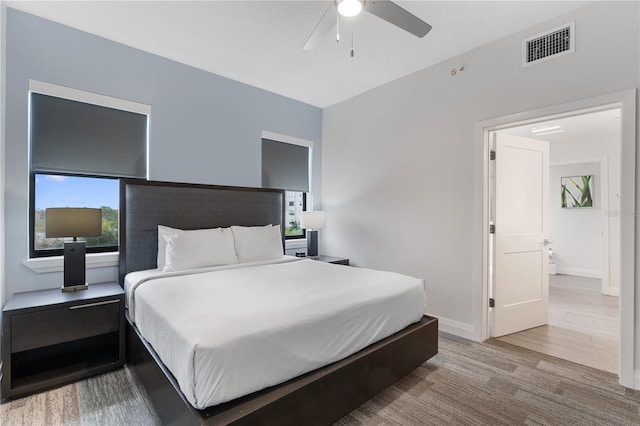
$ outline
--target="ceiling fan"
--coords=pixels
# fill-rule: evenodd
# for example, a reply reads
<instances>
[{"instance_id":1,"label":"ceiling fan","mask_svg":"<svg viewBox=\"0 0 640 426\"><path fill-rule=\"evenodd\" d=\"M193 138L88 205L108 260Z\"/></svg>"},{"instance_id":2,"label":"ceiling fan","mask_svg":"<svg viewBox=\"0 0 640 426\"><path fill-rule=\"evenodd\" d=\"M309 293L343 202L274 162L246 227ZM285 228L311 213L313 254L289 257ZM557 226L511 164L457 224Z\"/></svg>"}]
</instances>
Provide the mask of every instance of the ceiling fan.
<instances>
[{"instance_id":1,"label":"ceiling fan","mask_svg":"<svg viewBox=\"0 0 640 426\"><path fill-rule=\"evenodd\" d=\"M316 26L307 40L303 48L305 50L311 50L315 49L325 36L337 23L340 16L351 17L358 15L362 10L366 11L420 38L424 37L427 33L431 30L432 26L395 3L388 0L333 0Z\"/></svg>"}]
</instances>

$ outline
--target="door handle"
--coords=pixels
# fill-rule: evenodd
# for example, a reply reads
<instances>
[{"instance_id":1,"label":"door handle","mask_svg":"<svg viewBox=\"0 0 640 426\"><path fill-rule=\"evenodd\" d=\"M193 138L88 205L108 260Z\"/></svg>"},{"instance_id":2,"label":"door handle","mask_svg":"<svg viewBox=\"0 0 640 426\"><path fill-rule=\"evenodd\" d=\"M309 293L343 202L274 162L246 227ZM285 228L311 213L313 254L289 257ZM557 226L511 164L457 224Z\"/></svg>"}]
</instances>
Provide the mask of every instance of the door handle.
<instances>
[{"instance_id":1,"label":"door handle","mask_svg":"<svg viewBox=\"0 0 640 426\"><path fill-rule=\"evenodd\" d=\"M543 242L543 243L545 246L548 245L552 244L554 242L548 239L544 239Z\"/></svg>"}]
</instances>

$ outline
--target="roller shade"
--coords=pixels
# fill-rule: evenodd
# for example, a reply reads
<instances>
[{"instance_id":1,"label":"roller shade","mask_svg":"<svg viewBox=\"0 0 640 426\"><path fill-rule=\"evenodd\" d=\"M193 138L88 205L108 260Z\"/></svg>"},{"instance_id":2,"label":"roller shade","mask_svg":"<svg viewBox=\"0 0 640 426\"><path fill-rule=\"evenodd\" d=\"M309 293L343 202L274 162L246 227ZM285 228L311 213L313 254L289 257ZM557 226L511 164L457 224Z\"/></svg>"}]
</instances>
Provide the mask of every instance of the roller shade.
<instances>
[{"instance_id":1,"label":"roller shade","mask_svg":"<svg viewBox=\"0 0 640 426\"><path fill-rule=\"evenodd\" d=\"M292 191L309 192L309 147L298 145L280 142L268 139L262 139L262 186L265 188L271 188L288 190Z\"/></svg>"},{"instance_id":2,"label":"roller shade","mask_svg":"<svg viewBox=\"0 0 640 426\"><path fill-rule=\"evenodd\" d=\"M31 92L31 115L30 119L31 151L31 168L33 172L44 173L73 173L89 175L145 178L147 174L146 166L147 132L147 115Z\"/></svg>"}]
</instances>

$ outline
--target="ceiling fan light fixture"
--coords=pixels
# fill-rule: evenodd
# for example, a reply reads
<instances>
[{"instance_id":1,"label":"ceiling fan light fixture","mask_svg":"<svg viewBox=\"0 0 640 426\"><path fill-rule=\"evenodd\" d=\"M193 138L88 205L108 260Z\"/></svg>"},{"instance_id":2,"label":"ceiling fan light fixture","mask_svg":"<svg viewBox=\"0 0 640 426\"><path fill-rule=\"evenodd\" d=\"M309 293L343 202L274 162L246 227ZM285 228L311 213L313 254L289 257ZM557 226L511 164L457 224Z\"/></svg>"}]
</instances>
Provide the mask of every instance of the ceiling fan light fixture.
<instances>
[{"instance_id":1,"label":"ceiling fan light fixture","mask_svg":"<svg viewBox=\"0 0 640 426\"><path fill-rule=\"evenodd\" d=\"M345 17L352 17L358 15L362 11L363 5L361 0L338 0L337 10L339 14Z\"/></svg>"}]
</instances>

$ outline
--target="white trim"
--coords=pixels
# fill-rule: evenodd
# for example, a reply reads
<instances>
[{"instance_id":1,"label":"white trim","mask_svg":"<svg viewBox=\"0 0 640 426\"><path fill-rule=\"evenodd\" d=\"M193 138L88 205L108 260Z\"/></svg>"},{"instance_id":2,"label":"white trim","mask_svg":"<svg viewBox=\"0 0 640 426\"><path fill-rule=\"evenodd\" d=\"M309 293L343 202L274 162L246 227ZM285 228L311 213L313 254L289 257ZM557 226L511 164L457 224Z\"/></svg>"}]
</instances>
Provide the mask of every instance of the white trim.
<instances>
[{"instance_id":1,"label":"white trim","mask_svg":"<svg viewBox=\"0 0 640 426\"><path fill-rule=\"evenodd\" d=\"M633 388L636 389L640 389L640 370L636 370L634 377L634 383Z\"/></svg>"},{"instance_id":2,"label":"white trim","mask_svg":"<svg viewBox=\"0 0 640 426\"><path fill-rule=\"evenodd\" d=\"M490 163L490 152L493 148L490 138L490 133L481 123L477 123L474 127L474 136L482 135L482 187L481 191L474 191L474 193L481 193L483 198L479 201L482 205L480 224L480 230L473 233L475 237L479 233L481 236L481 262L478 262L476 252L473 258L474 266L474 270L480 270L481 274L480 278L482 286L474 285L474 303L473 307L474 317L474 327L475 331L474 340L479 341L483 341L489 338L489 298L491 267L489 266L490 260L490 252L488 248L491 242L488 226L485 224L490 224L491 220L490 197L490 188L492 181ZM477 140L475 144L476 149L481 147ZM478 204L477 199L474 204Z\"/></svg>"},{"instance_id":3,"label":"white trim","mask_svg":"<svg viewBox=\"0 0 640 426\"><path fill-rule=\"evenodd\" d=\"M107 107L147 115L151 115L151 106L145 104L90 92L49 83L29 79L29 91L31 92L43 94Z\"/></svg>"},{"instance_id":4,"label":"white trim","mask_svg":"<svg viewBox=\"0 0 640 426\"><path fill-rule=\"evenodd\" d=\"M310 148L313 148L313 142L308 140L303 139L286 135L284 135L273 132L262 130L262 135L260 136L264 139L268 139L273 140L278 142L282 142L296 145L303 146Z\"/></svg>"},{"instance_id":5,"label":"white trim","mask_svg":"<svg viewBox=\"0 0 640 426\"><path fill-rule=\"evenodd\" d=\"M451 334L464 338L472 340L474 339L474 328L472 324L468 324L456 321L441 317L438 317L439 331L445 332Z\"/></svg>"},{"instance_id":6,"label":"white trim","mask_svg":"<svg viewBox=\"0 0 640 426\"><path fill-rule=\"evenodd\" d=\"M32 258L23 261L23 265L37 273L42 273L59 272L63 271L63 256L51 256L53 257ZM86 254L86 268L88 269L119 266L119 252L111 252L109 253L102 253Z\"/></svg>"},{"instance_id":7,"label":"white trim","mask_svg":"<svg viewBox=\"0 0 640 426\"><path fill-rule=\"evenodd\" d=\"M487 254L488 244L488 228L485 224L488 217L488 149L488 135L490 131L579 114L616 108L621 108L621 158L620 179L621 183L620 230L620 323L619 370L620 385L640 389L636 376L635 358L636 338L635 281L635 225L637 217L635 206L636 174L636 89L630 89L625 91L584 99L478 122L474 125L474 159L475 175L483 177L476 180L474 204L475 208L473 262L475 280L473 284L474 297L473 322L476 340L486 340L489 335L487 316L488 272Z\"/></svg>"},{"instance_id":8,"label":"white trim","mask_svg":"<svg viewBox=\"0 0 640 426\"><path fill-rule=\"evenodd\" d=\"M619 288L614 287L610 287L606 289L604 289L602 290L602 294L608 296L619 297L620 295Z\"/></svg>"},{"instance_id":9,"label":"white trim","mask_svg":"<svg viewBox=\"0 0 640 426\"><path fill-rule=\"evenodd\" d=\"M588 269L582 268L566 267L558 266L558 274L570 275L575 276L591 278L602 278L602 270Z\"/></svg>"},{"instance_id":10,"label":"white trim","mask_svg":"<svg viewBox=\"0 0 640 426\"><path fill-rule=\"evenodd\" d=\"M621 186L620 211L621 215L620 222L621 233L620 240L620 299L619 297L621 327L620 331L619 362L620 382L623 386L630 387L634 386L633 379L633 373L640 365L636 365L634 354L637 344L636 339L637 333L635 320L639 317L635 307L636 296L635 289L635 262L636 258L635 241L635 227L637 216L635 195L636 191L636 145L637 141L636 128L637 124L636 97L636 88L615 94L622 106L622 117L621 136L622 142L621 153L620 178ZM636 389L640 389L636 384Z\"/></svg>"},{"instance_id":11,"label":"white trim","mask_svg":"<svg viewBox=\"0 0 640 426\"><path fill-rule=\"evenodd\" d=\"M599 163L606 159L608 157L592 157L594 158L589 158L570 160L554 162L549 164L550 167L559 166L579 164L595 163Z\"/></svg>"}]
</instances>

